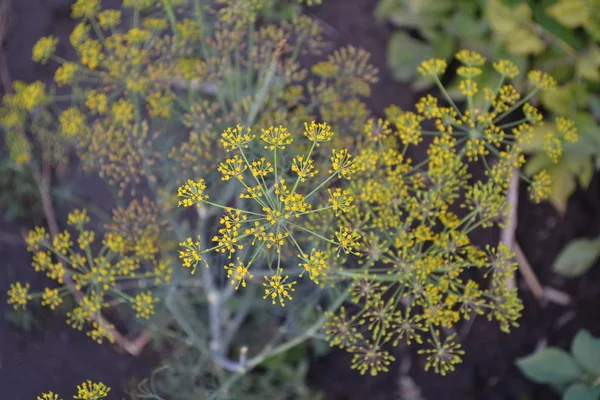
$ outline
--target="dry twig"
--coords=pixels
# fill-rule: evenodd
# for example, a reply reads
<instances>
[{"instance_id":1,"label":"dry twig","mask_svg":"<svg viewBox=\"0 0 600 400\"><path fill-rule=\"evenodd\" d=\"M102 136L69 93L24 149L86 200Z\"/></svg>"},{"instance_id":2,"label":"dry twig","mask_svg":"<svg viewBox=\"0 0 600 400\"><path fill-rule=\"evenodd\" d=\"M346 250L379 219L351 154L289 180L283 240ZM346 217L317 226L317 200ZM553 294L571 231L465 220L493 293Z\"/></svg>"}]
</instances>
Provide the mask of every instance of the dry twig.
<instances>
[{"instance_id":1,"label":"dry twig","mask_svg":"<svg viewBox=\"0 0 600 400\"><path fill-rule=\"evenodd\" d=\"M533 294L536 299L540 300L545 299L544 290L531 267L518 243L514 242L512 247L515 252L515 256L519 265L519 270L525 281L527 285Z\"/></svg>"},{"instance_id":2,"label":"dry twig","mask_svg":"<svg viewBox=\"0 0 600 400\"><path fill-rule=\"evenodd\" d=\"M549 287L542 287L537 277L515 237L518 216L517 215L519 182L518 173L516 172L512 175L507 197L507 203L511 207L510 212L506 226L501 230L501 242L514 250L520 273L523 277L528 287L538 301L542 301L546 300L556 304L565 306L569 304L571 300L569 295L556 289ZM512 288L516 286L514 277L507 282L507 288Z\"/></svg>"},{"instance_id":3,"label":"dry twig","mask_svg":"<svg viewBox=\"0 0 600 400\"><path fill-rule=\"evenodd\" d=\"M514 171L512 175L507 196L507 204L510 208L506 224L502 230L500 239L503 244L510 248L516 243L515 236L518 215L517 214L518 201L519 181L518 172ZM513 274L512 279L507 281L507 288L509 289L515 287L515 278Z\"/></svg>"}]
</instances>

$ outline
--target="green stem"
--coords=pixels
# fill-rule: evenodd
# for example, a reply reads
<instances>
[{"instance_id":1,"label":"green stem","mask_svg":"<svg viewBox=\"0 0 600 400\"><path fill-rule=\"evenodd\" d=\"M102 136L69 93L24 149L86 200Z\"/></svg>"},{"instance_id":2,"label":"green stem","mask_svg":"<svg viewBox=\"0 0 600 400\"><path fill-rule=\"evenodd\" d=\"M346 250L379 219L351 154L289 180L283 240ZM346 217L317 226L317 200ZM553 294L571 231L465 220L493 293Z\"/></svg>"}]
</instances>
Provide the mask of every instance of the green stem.
<instances>
[{"instance_id":1,"label":"green stem","mask_svg":"<svg viewBox=\"0 0 600 400\"><path fill-rule=\"evenodd\" d=\"M448 102L455 110L458 114L458 115L462 117L462 114L460 110L456 105L449 95L441 82L438 77L434 75L434 81L444 97Z\"/></svg>"},{"instance_id":2,"label":"green stem","mask_svg":"<svg viewBox=\"0 0 600 400\"><path fill-rule=\"evenodd\" d=\"M318 186L309 193L305 198L306 199L307 199L316 192L322 187L326 184L337 175L337 172L330 176Z\"/></svg>"},{"instance_id":3,"label":"green stem","mask_svg":"<svg viewBox=\"0 0 600 400\"><path fill-rule=\"evenodd\" d=\"M243 363L234 363L237 368L237 372L224 382L219 389L208 398L208 400L216 400L223 394L227 393L230 387L234 384L249 371L255 368L266 360L291 349L314 336L328 318L325 314L302 333L298 335L294 338L276 347L268 344L259 354ZM345 291L335 299L328 309L328 312L333 312L339 308L349 295L349 291Z\"/></svg>"},{"instance_id":4,"label":"green stem","mask_svg":"<svg viewBox=\"0 0 600 400\"><path fill-rule=\"evenodd\" d=\"M268 91L276 74L278 63L279 53L274 53L271 61L262 84L255 97L246 121L246 125L250 127L254 124L257 118L259 112L265 103Z\"/></svg>"},{"instance_id":5,"label":"green stem","mask_svg":"<svg viewBox=\"0 0 600 400\"><path fill-rule=\"evenodd\" d=\"M535 95L539 90L539 87L535 87L530 93L507 110L494 119L493 123L495 124L511 113L516 109L522 105Z\"/></svg>"},{"instance_id":6,"label":"green stem","mask_svg":"<svg viewBox=\"0 0 600 400\"><path fill-rule=\"evenodd\" d=\"M166 13L174 35L178 38L180 37L180 34L177 28L176 23L176 18L171 0L163 0L162 3L163 3L163 7ZM134 13L134 20L135 22L135 18L137 10Z\"/></svg>"}]
</instances>

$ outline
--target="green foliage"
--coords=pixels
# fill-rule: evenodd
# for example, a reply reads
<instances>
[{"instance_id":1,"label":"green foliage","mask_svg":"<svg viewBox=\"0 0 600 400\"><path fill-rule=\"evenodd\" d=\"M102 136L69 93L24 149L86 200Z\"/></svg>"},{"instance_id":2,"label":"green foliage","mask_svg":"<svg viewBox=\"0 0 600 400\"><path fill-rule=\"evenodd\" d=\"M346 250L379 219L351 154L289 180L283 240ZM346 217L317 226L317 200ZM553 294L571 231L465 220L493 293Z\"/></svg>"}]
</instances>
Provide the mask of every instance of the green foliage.
<instances>
[{"instance_id":1,"label":"green foliage","mask_svg":"<svg viewBox=\"0 0 600 400\"><path fill-rule=\"evenodd\" d=\"M580 330L573 340L570 354L560 349L551 347L539 351L529 356L517 360L516 364L525 376L537 383L552 385L561 392L563 400L596 400L600 398L600 339L594 337L586 330Z\"/></svg>"},{"instance_id":2,"label":"green foliage","mask_svg":"<svg viewBox=\"0 0 600 400\"><path fill-rule=\"evenodd\" d=\"M130 393L133 400L149 399L162 400L193 400L200 399L223 400L236 400L242 398L250 400L277 399L320 400L322 396L308 387L306 381L306 375L308 371L308 360L305 356L305 346L299 346L290 351L271 358L262 365L260 369L251 374L242 377L233 382L216 367L205 354L185 347L178 347L170 357L163 361L164 365L153 372L150 377L140 382L137 389Z\"/></svg>"},{"instance_id":3,"label":"green foliage","mask_svg":"<svg viewBox=\"0 0 600 400\"><path fill-rule=\"evenodd\" d=\"M43 211L38 187L32 175L31 170L17 165L8 157L2 157L0 160L0 208L2 211L2 217L5 221L26 220L34 224L38 224L42 221L43 215Z\"/></svg>"},{"instance_id":4,"label":"green foliage","mask_svg":"<svg viewBox=\"0 0 600 400\"><path fill-rule=\"evenodd\" d=\"M596 387L590 387L582 383L575 383L568 388L561 398L564 400L598 400L600 397L600 388Z\"/></svg>"},{"instance_id":5,"label":"green foliage","mask_svg":"<svg viewBox=\"0 0 600 400\"><path fill-rule=\"evenodd\" d=\"M575 277L580 276L587 272L594 264L600 255L600 238L592 239L583 238L571 241L560 253L555 262L553 268L555 272L561 275L569 277Z\"/></svg>"},{"instance_id":6,"label":"green foliage","mask_svg":"<svg viewBox=\"0 0 600 400\"><path fill-rule=\"evenodd\" d=\"M529 176L535 175L541 170L546 170L551 178L551 193L549 199L555 208L563 213L566 208L568 199L578 186L584 189L588 187L594 173L600 166L600 132L598 122L600 115L599 111L592 108L592 115L579 110L573 118L579 130L579 140L575 143L565 145L563 153L555 162L546 155L543 146L543 138L545 134L557 128L554 123L547 123L535 129L534 138L530 144L524 145L524 150L531 155L523 171ZM583 94L575 90L570 90L581 86L568 85L557 89L552 96L544 96L546 107L557 112L564 112L564 104L576 104ZM597 96L591 96L589 102L598 101Z\"/></svg>"},{"instance_id":7,"label":"green foliage","mask_svg":"<svg viewBox=\"0 0 600 400\"><path fill-rule=\"evenodd\" d=\"M586 372L600 378L600 338L595 338L586 330L580 330L572 342L571 351L573 356L577 362Z\"/></svg>"},{"instance_id":8,"label":"green foliage","mask_svg":"<svg viewBox=\"0 0 600 400\"><path fill-rule=\"evenodd\" d=\"M539 383L563 385L573 383L582 375L582 371L569 354L562 350L557 348L546 348L527 357L518 360L517 365L526 376L532 380Z\"/></svg>"},{"instance_id":9,"label":"green foliage","mask_svg":"<svg viewBox=\"0 0 600 400\"><path fill-rule=\"evenodd\" d=\"M388 43L388 65L397 79L410 82L416 90L426 88L431 82L419 78L414 72L414 65L429 57L444 58L458 48L465 47L477 50L490 58L509 57L522 69L539 68L550 73L559 80L558 91L542 95L540 103L549 113L574 118L582 128L583 139L575 145L565 147L565 151L556 162L545 157L540 146L533 145L526 148L532 155L525 169L530 176L545 168L552 181L550 200L559 211L564 211L567 199L579 184L584 189L588 185L594 170L599 169L597 160L600 153L598 143L600 114L593 104L597 104L600 87L600 2L585 0L515 0L449 1L427 0L380 0L374 15L379 19L387 21L397 27ZM451 84L449 92L453 98L464 99L455 84ZM480 85L489 84L490 75L485 70L479 80ZM541 135L545 130L554 128L550 122L548 127L540 127L535 131ZM416 30L418 38L408 32Z\"/></svg>"}]
</instances>

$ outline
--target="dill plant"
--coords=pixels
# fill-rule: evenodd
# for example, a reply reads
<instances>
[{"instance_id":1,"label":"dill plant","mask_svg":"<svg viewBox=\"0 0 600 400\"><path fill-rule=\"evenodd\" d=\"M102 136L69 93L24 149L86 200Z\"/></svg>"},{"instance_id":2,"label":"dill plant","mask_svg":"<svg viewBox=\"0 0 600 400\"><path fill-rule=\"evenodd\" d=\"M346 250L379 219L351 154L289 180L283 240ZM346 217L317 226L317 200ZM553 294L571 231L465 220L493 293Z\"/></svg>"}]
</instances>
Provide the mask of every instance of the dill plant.
<instances>
[{"instance_id":1,"label":"dill plant","mask_svg":"<svg viewBox=\"0 0 600 400\"><path fill-rule=\"evenodd\" d=\"M72 398L76 400L99 400L103 399L107 397L111 389L101 382L93 382L89 380L77 386L77 392ZM42 393L42 395L37 397L37 400L60 400L59 395L51 391L49 392Z\"/></svg>"},{"instance_id":2,"label":"dill plant","mask_svg":"<svg viewBox=\"0 0 600 400\"><path fill-rule=\"evenodd\" d=\"M14 163L37 169L34 148L59 160L74 149L87 171L96 171L119 193L112 219L90 226L90 210L76 209L67 216L68 229L49 233L42 226L32 230L26 239L33 267L55 281L55 286L34 294L29 284L16 282L9 291L9 303L21 308L34 298L51 309L60 308L66 296L75 298L75 307L66 311L67 322L98 341L120 341L122 334L104 317L107 309L127 304L132 317L150 320L136 327L172 337L211 360L214 382L201 390L210 398L233 393L236 381L263 362L323 333L331 344L353 353L352 367L363 374L385 372L395 359L390 350L402 340L418 345L428 368L444 375L454 369L464 353L451 330L462 321L483 314L506 332L517 325L522 308L516 289L506 287L516 268L511 249L504 245L480 247L472 242L474 231L504 225L509 211L506 201L509 182L526 160L521 152L543 115L528 101L539 92L554 89L554 79L539 70L527 73L531 91L522 96L510 82L520 71L509 59L493 63L498 76L496 87L479 87L478 78L487 59L466 49L456 54L464 107L455 104L440 81L448 65L445 59L423 61L417 71L439 87L441 98L428 95L419 100L412 111L389 107L384 118L374 118L364 103L378 77L366 51L349 46L323 57L319 25L303 15L277 24L257 25L256 20L263 1L221 0L215 10L201 2L137 0L124 1L122 10L101 10L99 0L77 0L71 14L80 20L68 39L79 57L71 62L56 56L56 38L42 38L32 51L35 61L59 63L54 82L71 90L67 101L40 82L15 84L14 93L4 97L0 113ZM563 141L577 140L577 130L570 120L557 121L558 130L544 137L544 147L551 158L560 154ZM278 331L266 331L259 343L246 343L244 332L252 315L287 321ZM542 172L527 181L531 200L540 202L549 196L549 176ZM298 63L298 55L306 53L323 58L307 71ZM409 157L415 147L427 147L425 158L415 162ZM473 166L486 170L483 178L472 178ZM42 114L48 124L31 123ZM148 197L131 199L138 190ZM475 269L483 279L473 279Z\"/></svg>"}]
</instances>

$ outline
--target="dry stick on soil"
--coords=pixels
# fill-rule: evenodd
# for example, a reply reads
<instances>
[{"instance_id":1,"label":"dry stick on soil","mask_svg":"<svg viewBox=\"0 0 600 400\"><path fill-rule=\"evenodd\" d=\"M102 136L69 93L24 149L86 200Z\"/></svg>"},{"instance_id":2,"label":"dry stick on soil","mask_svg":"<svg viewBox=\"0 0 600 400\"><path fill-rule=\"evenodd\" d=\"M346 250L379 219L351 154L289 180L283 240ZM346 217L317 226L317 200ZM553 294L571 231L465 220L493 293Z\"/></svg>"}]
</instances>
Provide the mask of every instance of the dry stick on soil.
<instances>
[{"instance_id":1,"label":"dry stick on soil","mask_svg":"<svg viewBox=\"0 0 600 400\"><path fill-rule=\"evenodd\" d=\"M508 206L510 207L506 225L502 229L500 237L500 241L509 248L512 248L515 241L515 235L517 223L517 216L519 180L518 174L515 170L511 177L506 201ZM506 281L507 290L516 287L514 274L511 279ZM519 262L519 269L521 264Z\"/></svg>"},{"instance_id":2,"label":"dry stick on soil","mask_svg":"<svg viewBox=\"0 0 600 400\"><path fill-rule=\"evenodd\" d=\"M501 230L501 242L514 250L516 259L519 267L519 270L531 292L538 301L547 300L560 305L568 305L570 302L570 297L566 294L553 288L543 288L536 276L525 255L515 238L515 234L517 223L517 215L519 180L517 172L513 172L507 196L507 202L511 207L507 225ZM515 287L515 281L514 277L507 282L507 288L511 288Z\"/></svg>"},{"instance_id":3,"label":"dry stick on soil","mask_svg":"<svg viewBox=\"0 0 600 400\"><path fill-rule=\"evenodd\" d=\"M510 207L510 212L508 218L508 222L501 232L501 242L515 251L515 256L518 263L520 273L524 278L526 283L536 299L540 301L544 298L544 291L515 238L517 222L518 193L519 191L519 179L518 172L514 171L511 178L507 196L507 203ZM515 278L513 274L513 278L507 281L507 289L516 287Z\"/></svg>"},{"instance_id":4,"label":"dry stick on soil","mask_svg":"<svg viewBox=\"0 0 600 400\"><path fill-rule=\"evenodd\" d=\"M532 292L535 298L541 301L545 298L544 290L531 267L518 243L514 242L512 247L515 253L515 256L519 265L519 269L526 283Z\"/></svg>"}]
</instances>

